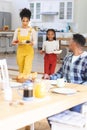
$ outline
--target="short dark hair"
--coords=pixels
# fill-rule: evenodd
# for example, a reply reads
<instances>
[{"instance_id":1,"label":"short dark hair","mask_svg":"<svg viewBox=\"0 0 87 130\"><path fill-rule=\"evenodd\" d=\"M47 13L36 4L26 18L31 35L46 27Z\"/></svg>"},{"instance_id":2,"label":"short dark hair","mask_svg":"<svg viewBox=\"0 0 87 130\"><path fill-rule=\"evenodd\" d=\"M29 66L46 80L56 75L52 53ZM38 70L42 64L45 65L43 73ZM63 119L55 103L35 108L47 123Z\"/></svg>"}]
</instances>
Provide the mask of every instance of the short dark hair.
<instances>
[{"instance_id":1,"label":"short dark hair","mask_svg":"<svg viewBox=\"0 0 87 130\"><path fill-rule=\"evenodd\" d=\"M46 40L49 40L47 36L48 32L50 31L54 32L54 36L53 40L56 40L56 33L54 29L48 29L46 32Z\"/></svg>"},{"instance_id":2,"label":"short dark hair","mask_svg":"<svg viewBox=\"0 0 87 130\"><path fill-rule=\"evenodd\" d=\"M31 11L29 9L25 8L21 10L20 15L21 19L23 19L23 17L27 17L30 21L31 15Z\"/></svg>"},{"instance_id":3,"label":"short dark hair","mask_svg":"<svg viewBox=\"0 0 87 130\"><path fill-rule=\"evenodd\" d=\"M86 40L84 36L80 34L73 34L73 40L78 44L81 46L84 46L86 42Z\"/></svg>"}]
</instances>

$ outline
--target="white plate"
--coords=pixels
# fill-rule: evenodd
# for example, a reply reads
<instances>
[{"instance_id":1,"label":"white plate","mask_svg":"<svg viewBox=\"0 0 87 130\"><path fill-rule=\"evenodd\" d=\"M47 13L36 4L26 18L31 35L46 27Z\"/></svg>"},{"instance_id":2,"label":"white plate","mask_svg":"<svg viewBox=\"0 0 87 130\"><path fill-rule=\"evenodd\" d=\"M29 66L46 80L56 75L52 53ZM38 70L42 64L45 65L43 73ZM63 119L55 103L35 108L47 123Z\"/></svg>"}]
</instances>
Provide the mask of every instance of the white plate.
<instances>
[{"instance_id":1,"label":"white plate","mask_svg":"<svg viewBox=\"0 0 87 130\"><path fill-rule=\"evenodd\" d=\"M18 44L29 44L31 42L27 43L26 40L23 41Z\"/></svg>"},{"instance_id":2,"label":"white plate","mask_svg":"<svg viewBox=\"0 0 87 130\"><path fill-rule=\"evenodd\" d=\"M75 89L67 88L56 88L51 91L57 93L62 94L72 94L76 93L76 90Z\"/></svg>"},{"instance_id":3,"label":"white plate","mask_svg":"<svg viewBox=\"0 0 87 130\"><path fill-rule=\"evenodd\" d=\"M58 54L62 53L62 50L58 50L60 51L53 51L54 54Z\"/></svg>"},{"instance_id":4,"label":"white plate","mask_svg":"<svg viewBox=\"0 0 87 130\"><path fill-rule=\"evenodd\" d=\"M19 44L24 45L27 43L21 43L23 42L19 43Z\"/></svg>"},{"instance_id":5,"label":"white plate","mask_svg":"<svg viewBox=\"0 0 87 130\"><path fill-rule=\"evenodd\" d=\"M18 83L18 82L11 81L10 84L10 85L13 89L13 87L18 87L22 86L22 83Z\"/></svg>"}]
</instances>

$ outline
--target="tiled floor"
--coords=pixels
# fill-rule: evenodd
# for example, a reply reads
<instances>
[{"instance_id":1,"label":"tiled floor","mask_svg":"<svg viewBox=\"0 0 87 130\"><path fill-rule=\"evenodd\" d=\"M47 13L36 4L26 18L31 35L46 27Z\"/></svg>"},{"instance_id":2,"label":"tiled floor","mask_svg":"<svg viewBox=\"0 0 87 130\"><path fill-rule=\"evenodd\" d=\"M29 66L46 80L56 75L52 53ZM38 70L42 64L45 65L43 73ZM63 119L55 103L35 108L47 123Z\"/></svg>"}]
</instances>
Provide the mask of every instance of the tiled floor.
<instances>
[{"instance_id":1,"label":"tiled floor","mask_svg":"<svg viewBox=\"0 0 87 130\"><path fill-rule=\"evenodd\" d=\"M35 52L33 63L32 71L44 72L43 71L43 56L38 53L40 52L36 51ZM16 54L8 53L10 54L0 54L0 58L6 58L7 60L8 68L13 69L18 69L18 68L16 60Z\"/></svg>"},{"instance_id":2,"label":"tiled floor","mask_svg":"<svg viewBox=\"0 0 87 130\"><path fill-rule=\"evenodd\" d=\"M32 71L35 72L43 73L44 69L44 59L43 61L44 57L44 56L40 54L38 50L35 50L35 53L33 62ZM6 58L7 60L8 68L11 69L17 69L18 71L18 68L16 60L16 54L0 54L0 58L3 59L1 58ZM61 64L57 64L55 72L56 71L59 69L60 65Z\"/></svg>"}]
</instances>

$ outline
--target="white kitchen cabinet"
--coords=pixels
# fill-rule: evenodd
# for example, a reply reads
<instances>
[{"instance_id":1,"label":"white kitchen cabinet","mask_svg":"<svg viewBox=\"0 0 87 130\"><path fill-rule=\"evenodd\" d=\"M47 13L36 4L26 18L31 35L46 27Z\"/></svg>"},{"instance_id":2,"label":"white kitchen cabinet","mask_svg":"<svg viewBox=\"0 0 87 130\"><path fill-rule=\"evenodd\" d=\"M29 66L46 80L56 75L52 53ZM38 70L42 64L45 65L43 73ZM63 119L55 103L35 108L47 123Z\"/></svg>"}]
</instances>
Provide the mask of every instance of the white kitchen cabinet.
<instances>
[{"instance_id":1,"label":"white kitchen cabinet","mask_svg":"<svg viewBox=\"0 0 87 130\"><path fill-rule=\"evenodd\" d=\"M73 22L73 16L74 4L74 0L65 0L67 1L61 0L59 3L59 19L60 21Z\"/></svg>"},{"instance_id":2,"label":"white kitchen cabinet","mask_svg":"<svg viewBox=\"0 0 87 130\"><path fill-rule=\"evenodd\" d=\"M30 2L29 5L29 7L32 13L31 15L31 19L37 21L41 19L41 14L40 16L41 8L41 3L39 2Z\"/></svg>"},{"instance_id":3,"label":"white kitchen cabinet","mask_svg":"<svg viewBox=\"0 0 87 130\"><path fill-rule=\"evenodd\" d=\"M42 20L42 15L47 15L48 12L48 16L52 11L52 13L54 12L58 12L58 15L56 15L57 18L56 19L60 20L58 21L73 22L73 16L74 4L74 0L63 0L51 1L53 0L49 1L44 1L46 0L42 1L44 0L40 1L37 1L39 0L35 1L34 0L31 2L29 2L29 7L32 13L32 18L31 16L32 20L37 21L37 20L40 21ZM56 1L56 5L55 3Z\"/></svg>"},{"instance_id":4,"label":"white kitchen cabinet","mask_svg":"<svg viewBox=\"0 0 87 130\"><path fill-rule=\"evenodd\" d=\"M55 5L55 1L45 1L40 3L42 4L41 12L56 12L58 8L58 0Z\"/></svg>"}]
</instances>

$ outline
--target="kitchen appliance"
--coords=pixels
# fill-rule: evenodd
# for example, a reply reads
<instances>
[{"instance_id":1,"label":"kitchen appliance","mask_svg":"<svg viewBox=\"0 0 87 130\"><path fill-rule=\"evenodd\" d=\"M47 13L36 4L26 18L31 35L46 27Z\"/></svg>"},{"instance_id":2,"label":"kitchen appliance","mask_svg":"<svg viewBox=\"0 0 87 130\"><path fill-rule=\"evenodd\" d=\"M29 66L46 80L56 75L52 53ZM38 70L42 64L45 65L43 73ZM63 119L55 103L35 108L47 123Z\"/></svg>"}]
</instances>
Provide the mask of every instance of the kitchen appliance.
<instances>
[{"instance_id":1,"label":"kitchen appliance","mask_svg":"<svg viewBox=\"0 0 87 130\"><path fill-rule=\"evenodd\" d=\"M5 26L8 26L9 30L11 29L11 13L9 12L0 12L0 30L3 30Z\"/></svg>"},{"instance_id":2,"label":"kitchen appliance","mask_svg":"<svg viewBox=\"0 0 87 130\"><path fill-rule=\"evenodd\" d=\"M38 50L41 50L42 48L43 43L46 39L46 31L39 31L38 34Z\"/></svg>"}]
</instances>

